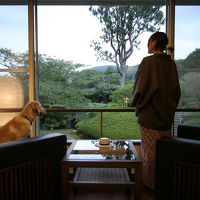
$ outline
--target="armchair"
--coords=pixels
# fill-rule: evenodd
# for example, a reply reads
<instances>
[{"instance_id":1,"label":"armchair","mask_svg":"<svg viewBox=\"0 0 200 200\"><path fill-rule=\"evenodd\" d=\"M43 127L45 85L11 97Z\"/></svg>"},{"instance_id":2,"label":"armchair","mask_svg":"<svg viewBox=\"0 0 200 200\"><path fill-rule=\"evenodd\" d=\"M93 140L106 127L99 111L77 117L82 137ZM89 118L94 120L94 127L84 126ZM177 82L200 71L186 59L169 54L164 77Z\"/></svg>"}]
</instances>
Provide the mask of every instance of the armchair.
<instances>
[{"instance_id":1,"label":"armchair","mask_svg":"<svg viewBox=\"0 0 200 200\"><path fill-rule=\"evenodd\" d=\"M32 138L10 142L0 144L0 200L57 200L61 198L60 194L61 186L61 161L66 152L66 135L58 134L54 134L49 134Z\"/></svg>"},{"instance_id":2,"label":"armchair","mask_svg":"<svg viewBox=\"0 0 200 200\"><path fill-rule=\"evenodd\" d=\"M200 141L180 138L170 137L162 137L157 141L156 148L156 190L155 192L156 200L199 200L200 198Z\"/></svg>"}]
</instances>

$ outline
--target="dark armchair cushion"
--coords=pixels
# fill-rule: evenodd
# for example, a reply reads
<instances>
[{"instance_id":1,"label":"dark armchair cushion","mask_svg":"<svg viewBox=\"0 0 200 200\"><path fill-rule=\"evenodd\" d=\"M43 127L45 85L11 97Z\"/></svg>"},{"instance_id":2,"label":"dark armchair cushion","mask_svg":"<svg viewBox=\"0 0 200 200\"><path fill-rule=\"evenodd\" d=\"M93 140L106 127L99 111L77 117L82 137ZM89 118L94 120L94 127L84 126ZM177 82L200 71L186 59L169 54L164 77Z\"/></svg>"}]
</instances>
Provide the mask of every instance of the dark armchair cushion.
<instances>
[{"instance_id":1,"label":"dark armchair cushion","mask_svg":"<svg viewBox=\"0 0 200 200\"><path fill-rule=\"evenodd\" d=\"M59 160L65 155L66 151L66 136L61 134L55 133L51 134L49 134L32 138L21 140L10 142L0 144L0 169L19 164L37 159L39 159L50 155L54 157L55 160Z\"/></svg>"},{"instance_id":2,"label":"dark armchair cushion","mask_svg":"<svg viewBox=\"0 0 200 200\"><path fill-rule=\"evenodd\" d=\"M200 140L200 125L196 125L184 124L180 124L179 126L178 124L177 133L177 137L182 138L184 138L196 140Z\"/></svg>"}]
</instances>

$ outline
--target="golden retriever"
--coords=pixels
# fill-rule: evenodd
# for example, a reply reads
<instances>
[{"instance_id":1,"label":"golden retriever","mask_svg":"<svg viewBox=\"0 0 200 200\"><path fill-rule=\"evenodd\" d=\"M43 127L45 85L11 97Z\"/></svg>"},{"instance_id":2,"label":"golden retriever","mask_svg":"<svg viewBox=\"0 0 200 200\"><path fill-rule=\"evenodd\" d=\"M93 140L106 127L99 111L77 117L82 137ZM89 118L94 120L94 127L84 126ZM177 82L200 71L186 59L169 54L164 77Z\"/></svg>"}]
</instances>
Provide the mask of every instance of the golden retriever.
<instances>
[{"instance_id":1,"label":"golden retriever","mask_svg":"<svg viewBox=\"0 0 200 200\"><path fill-rule=\"evenodd\" d=\"M5 125L0 128L0 143L1 143L18 140L23 139L30 137L30 130L32 123L36 118L38 116L40 116L46 112L39 101L31 101L25 106L21 112L12 119L5 124Z\"/></svg>"}]
</instances>

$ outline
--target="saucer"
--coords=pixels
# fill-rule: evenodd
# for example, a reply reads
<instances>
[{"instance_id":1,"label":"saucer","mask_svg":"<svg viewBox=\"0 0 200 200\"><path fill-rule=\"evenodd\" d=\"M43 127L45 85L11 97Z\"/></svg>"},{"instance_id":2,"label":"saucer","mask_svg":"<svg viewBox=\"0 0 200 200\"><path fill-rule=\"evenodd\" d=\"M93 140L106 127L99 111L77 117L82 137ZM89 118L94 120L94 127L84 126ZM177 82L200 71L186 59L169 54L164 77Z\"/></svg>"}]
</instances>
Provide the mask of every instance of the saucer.
<instances>
[{"instance_id":1,"label":"saucer","mask_svg":"<svg viewBox=\"0 0 200 200\"><path fill-rule=\"evenodd\" d=\"M96 143L95 146L98 147L108 148L113 146L115 144L112 143L103 145L98 143Z\"/></svg>"}]
</instances>

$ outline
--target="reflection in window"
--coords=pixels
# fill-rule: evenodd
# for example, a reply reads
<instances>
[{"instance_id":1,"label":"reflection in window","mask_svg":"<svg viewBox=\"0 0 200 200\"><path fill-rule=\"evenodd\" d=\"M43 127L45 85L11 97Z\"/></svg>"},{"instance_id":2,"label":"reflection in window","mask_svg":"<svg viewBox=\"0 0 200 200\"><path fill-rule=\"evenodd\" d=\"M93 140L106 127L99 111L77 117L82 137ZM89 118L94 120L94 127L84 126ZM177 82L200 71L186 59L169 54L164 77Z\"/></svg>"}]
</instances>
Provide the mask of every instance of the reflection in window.
<instances>
[{"instance_id":1,"label":"reflection in window","mask_svg":"<svg viewBox=\"0 0 200 200\"><path fill-rule=\"evenodd\" d=\"M8 121L15 117L18 113L0 113L0 127L7 123Z\"/></svg>"},{"instance_id":2,"label":"reflection in window","mask_svg":"<svg viewBox=\"0 0 200 200\"><path fill-rule=\"evenodd\" d=\"M23 88L20 79L18 79L14 77L4 76L0 76L0 92L1 90L0 100L1 104L0 105L1 108L19 108L23 107L23 99L24 101Z\"/></svg>"}]
</instances>

